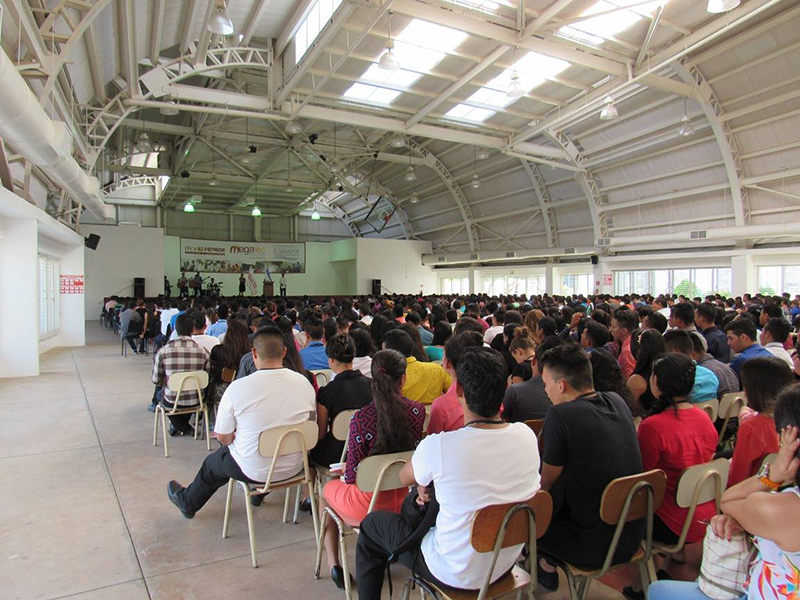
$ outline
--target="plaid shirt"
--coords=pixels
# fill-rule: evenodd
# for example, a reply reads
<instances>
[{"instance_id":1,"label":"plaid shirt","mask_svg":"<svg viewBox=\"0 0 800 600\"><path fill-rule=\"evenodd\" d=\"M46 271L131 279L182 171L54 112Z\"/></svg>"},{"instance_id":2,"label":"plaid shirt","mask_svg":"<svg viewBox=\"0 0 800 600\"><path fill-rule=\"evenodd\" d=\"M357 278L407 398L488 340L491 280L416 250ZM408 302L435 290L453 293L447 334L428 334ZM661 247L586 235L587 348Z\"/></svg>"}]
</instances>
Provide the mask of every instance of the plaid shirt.
<instances>
[{"instance_id":1,"label":"plaid shirt","mask_svg":"<svg viewBox=\"0 0 800 600\"><path fill-rule=\"evenodd\" d=\"M154 384L162 386L164 390L164 400L171 405L175 404L176 393L168 388L167 383L169 376L176 372L197 371L210 371L210 356L206 350L189 337L179 337L167 343L156 355L152 378ZM182 393L178 406L190 406L198 404L198 396L196 391L188 390Z\"/></svg>"}]
</instances>

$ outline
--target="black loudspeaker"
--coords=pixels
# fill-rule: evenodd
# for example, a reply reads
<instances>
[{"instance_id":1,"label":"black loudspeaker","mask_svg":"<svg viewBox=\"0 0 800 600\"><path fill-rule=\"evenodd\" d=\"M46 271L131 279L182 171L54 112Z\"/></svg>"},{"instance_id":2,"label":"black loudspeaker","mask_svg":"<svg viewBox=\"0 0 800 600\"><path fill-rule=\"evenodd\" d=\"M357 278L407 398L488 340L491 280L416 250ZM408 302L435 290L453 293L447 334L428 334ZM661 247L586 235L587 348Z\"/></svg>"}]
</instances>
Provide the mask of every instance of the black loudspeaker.
<instances>
[{"instance_id":1,"label":"black loudspeaker","mask_svg":"<svg viewBox=\"0 0 800 600\"><path fill-rule=\"evenodd\" d=\"M92 233L88 235L85 239L85 247L86 247L92 250L96 250L98 246L100 240L100 236Z\"/></svg>"},{"instance_id":2,"label":"black loudspeaker","mask_svg":"<svg viewBox=\"0 0 800 600\"><path fill-rule=\"evenodd\" d=\"M599 264L599 260L597 255L592 255L591 258L591 264L593 265L597 265Z\"/></svg>"},{"instance_id":3,"label":"black loudspeaker","mask_svg":"<svg viewBox=\"0 0 800 600\"><path fill-rule=\"evenodd\" d=\"M372 282L372 295L375 296L380 296L382 292L382 288L381 279L373 279Z\"/></svg>"},{"instance_id":4,"label":"black loudspeaker","mask_svg":"<svg viewBox=\"0 0 800 600\"><path fill-rule=\"evenodd\" d=\"M134 297L138 299L143 299L145 296L145 278L140 277L136 277L133 284L134 290Z\"/></svg>"}]
</instances>

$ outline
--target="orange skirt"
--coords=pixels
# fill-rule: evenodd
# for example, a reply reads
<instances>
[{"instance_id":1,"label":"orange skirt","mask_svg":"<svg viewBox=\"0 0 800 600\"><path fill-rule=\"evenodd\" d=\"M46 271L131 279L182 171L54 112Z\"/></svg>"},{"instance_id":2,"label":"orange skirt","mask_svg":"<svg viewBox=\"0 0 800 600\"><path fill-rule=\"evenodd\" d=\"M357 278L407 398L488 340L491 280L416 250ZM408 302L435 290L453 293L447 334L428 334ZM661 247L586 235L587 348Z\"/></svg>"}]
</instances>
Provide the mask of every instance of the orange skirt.
<instances>
[{"instance_id":1,"label":"orange skirt","mask_svg":"<svg viewBox=\"0 0 800 600\"><path fill-rule=\"evenodd\" d=\"M333 479L326 484L323 490L324 497L328 504L342 519L346 523L351 526L358 526L367 514L373 494L359 490L355 484L348 484L339 479ZM403 501L408 493L406 488L380 492L374 510L379 510L400 513Z\"/></svg>"}]
</instances>

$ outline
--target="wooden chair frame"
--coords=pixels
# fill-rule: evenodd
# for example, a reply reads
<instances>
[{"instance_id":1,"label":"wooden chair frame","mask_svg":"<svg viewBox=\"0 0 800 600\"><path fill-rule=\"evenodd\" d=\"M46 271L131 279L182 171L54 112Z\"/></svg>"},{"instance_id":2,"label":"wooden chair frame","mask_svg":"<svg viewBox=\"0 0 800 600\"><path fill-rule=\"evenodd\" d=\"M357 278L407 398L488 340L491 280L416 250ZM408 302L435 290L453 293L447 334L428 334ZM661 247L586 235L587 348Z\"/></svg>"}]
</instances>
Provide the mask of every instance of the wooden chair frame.
<instances>
[{"instance_id":1,"label":"wooden chair frame","mask_svg":"<svg viewBox=\"0 0 800 600\"><path fill-rule=\"evenodd\" d=\"M377 502L379 492L407 488L399 479L400 470L412 457L413 451L382 455L369 456L361 462L357 473L356 484L361 492L372 492L372 498L366 514L372 513ZM340 557L344 574L345 590L345 596L347 600L351 600L351 594L350 571L348 559L346 542L347 536L358 534L360 529L349 525L342 520L332 507L326 507L321 513L314 575L315 579L319 579L320 575L325 530L328 516L338 527Z\"/></svg>"},{"instance_id":2,"label":"wooden chair frame","mask_svg":"<svg viewBox=\"0 0 800 600\"><path fill-rule=\"evenodd\" d=\"M616 527L602 566L599 570L586 571L573 566L560 559L545 552L548 560L553 562L565 572L568 582L571 600L585 600L592 581L603 577L611 570L627 564L637 564L646 598L649 583L656 580L655 568L652 562L653 544L653 520L655 512L660 505L666 488L666 474L660 470L654 470L611 481L606 488L602 497L600 511L601 519L608 524ZM645 539L640 549L628 563L613 564L613 559L626 523L645 518L646 526ZM627 487L621 509L618 504L620 498L618 489ZM644 494L645 502L642 508L640 499L636 498L640 493Z\"/></svg>"},{"instance_id":3,"label":"wooden chair frame","mask_svg":"<svg viewBox=\"0 0 800 600\"><path fill-rule=\"evenodd\" d=\"M153 439L153 446L157 446L159 424L161 420L165 457L169 458L168 442L167 417L172 415L195 414L195 428L194 437L196 441L201 415L203 419L203 424L207 450L211 451L208 409L203 400L203 391L208 385L208 373L204 371L175 372L169 377L167 385L171 390L177 388L175 401L172 409L168 409L160 402L156 404ZM177 404L188 380L193 381L195 390L197 390L199 405L182 408Z\"/></svg>"},{"instance_id":4,"label":"wooden chair frame","mask_svg":"<svg viewBox=\"0 0 800 600\"><path fill-rule=\"evenodd\" d=\"M730 462L726 459L718 459L710 462L690 467L683 472L679 481L676 496L676 500L679 507L688 509L678 542L671 546L654 542L654 553L671 555L680 552L683 548L698 505L714 499L716 505L717 513L720 513L721 496L726 489ZM709 492L706 487L709 480L713 480L713 498L709 498ZM696 477L696 480L689 493L688 487Z\"/></svg>"},{"instance_id":5,"label":"wooden chair frame","mask_svg":"<svg viewBox=\"0 0 800 600\"><path fill-rule=\"evenodd\" d=\"M724 395L720 400L718 418L724 419L719 436L718 445L722 443L730 420L734 417L738 417L738 415L747 405L747 400L743 392L732 392Z\"/></svg>"},{"instance_id":6,"label":"wooden chair frame","mask_svg":"<svg viewBox=\"0 0 800 600\"><path fill-rule=\"evenodd\" d=\"M409 600L412 586L419 586L422 599L428 597L444 600L490 600L516 592L518 599L525 593L529 600L533 600L537 579L516 564L508 573L492 583L491 578L501 549L523 543L528 547L528 564L532 573L537 563L537 539L544 535L551 521L553 509L552 497L546 492L541 490L526 502L491 506L481 509L473 522L471 537L471 545L478 553L492 552L490 565L479 590L464 590L439 587L414 574L405 581L402 600Z\"/></svg>"},{"instance_id":7,"label":"wooden chair frame","mask_svg":"<svg viewBox=\"0 0 800 600\"><path fill-rule=\"evenodd\" d=\"M284 504L283 523L287 523L290 498L292 488L297 487L294 517L293 523L298 523L299 513L299 500L303 485L307 486L312 509L312 519L316 538L318 538L319 524L314 489L314 484L308 459L308 451L315 446L318 436L318 429L315 421L308 421L298 425L279 427L264 431L260 434L259 451L262 456L273 458L263 487L250 488L251 484L231 478L228 483L224 515L222 537L227 539L233 490L237 482L244 492L252 564L254 569L258 567L255 540L253 508L250 500L252 496L265 494L273 490L286 489ZM274 471L277 457L302 453L303 467L301 472L285 480L273 481ZM271 445L272 438L277 438L275 443Z\"/></svg>"}]
</instances>

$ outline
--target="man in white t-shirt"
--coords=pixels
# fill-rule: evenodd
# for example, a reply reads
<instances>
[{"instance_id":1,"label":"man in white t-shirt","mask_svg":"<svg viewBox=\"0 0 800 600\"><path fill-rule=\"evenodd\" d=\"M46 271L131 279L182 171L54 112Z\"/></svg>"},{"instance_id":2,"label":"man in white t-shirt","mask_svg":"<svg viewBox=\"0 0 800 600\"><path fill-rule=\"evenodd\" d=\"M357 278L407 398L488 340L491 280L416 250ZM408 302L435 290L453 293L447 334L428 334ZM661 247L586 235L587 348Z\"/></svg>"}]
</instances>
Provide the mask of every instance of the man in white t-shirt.
<instances>
[{"instance_id":1,"label":"man in white t-shirt","mask_svg":"<svg viewBox=\"0 0 800 600\"><path fill-rule=\"evenodd\" d=\"M210 354L213 347L221 343L217 337L206 335L206 317L204 313L195 309L188 311L192 313L194 324L194 328L192 334L192 338L195 342L206 350Z\"/></svg>"},{"instance_id":2,"label":"man in white t-shirt","mask_svg":"<svg viewBox=\"0 0 800 600\"><path fill-rule=\"evenodd\" d=\"M400 476L404 484L418 485L420 502L430 501L427 487L434 483L436 499L440 506L435 525L425 536L419 548L400 554L398 560L432 583L463 589L480 589L491 562L491 553L478 553L471 546L471 528L478 511L486 506L527 501L540 489L538 443L535 435L527 425L505 423L499 416L508 374L505 362L496 351L483 347L467 351L457 366L457 395L464 408L465 428L454 431L430 435L420 442L411 461L404 466ZM356 555L359 597L379 598L389 556L412 533L412 529L400 515L377 510L362 520ZM500 551L491 580L496 581L513 567L523 546L517 545Z\"/></svg>"},{"instance_id":3,"label":"man in white t-shirt","mask_svg":"<svg viewBox=\"0 0 800 600\"><path fill-rule=\"evenodd\" d=\"M505 314L505 309L499 308L492 316L492 326L489 327L484 334L484 342L487 344L491 344L495 336L503 333Z\"/></svg>"},{"instance_id":4,"label":"man in white t-shirt","mask_svg":"<svg viewBox=\"0 0 800 600\"><path fill-rule=\"evenodd\" d=\"M304 376L283 367L283 359L286 353L281 332L276 327L259 331L252 341L252 353L258 371L245 378L234 381L226 390L219 405L215 427L217 439L224 446L207 457L192 483L186 488L176 481L169 481L168 492L170 501L178 507L186 518L192 518L221 486L226 484L230 478L251 483L262 483L267 478L272 459L263 457L259 452L259 439L262 432L272 428L299 424L315 418L316 401L313 386ZM277 481L295 476L303 467L302 455L298 454L278 457L272 480ZM253 503L258 505L263 498L254 498Z\"/></svg>"}]
</instances>

